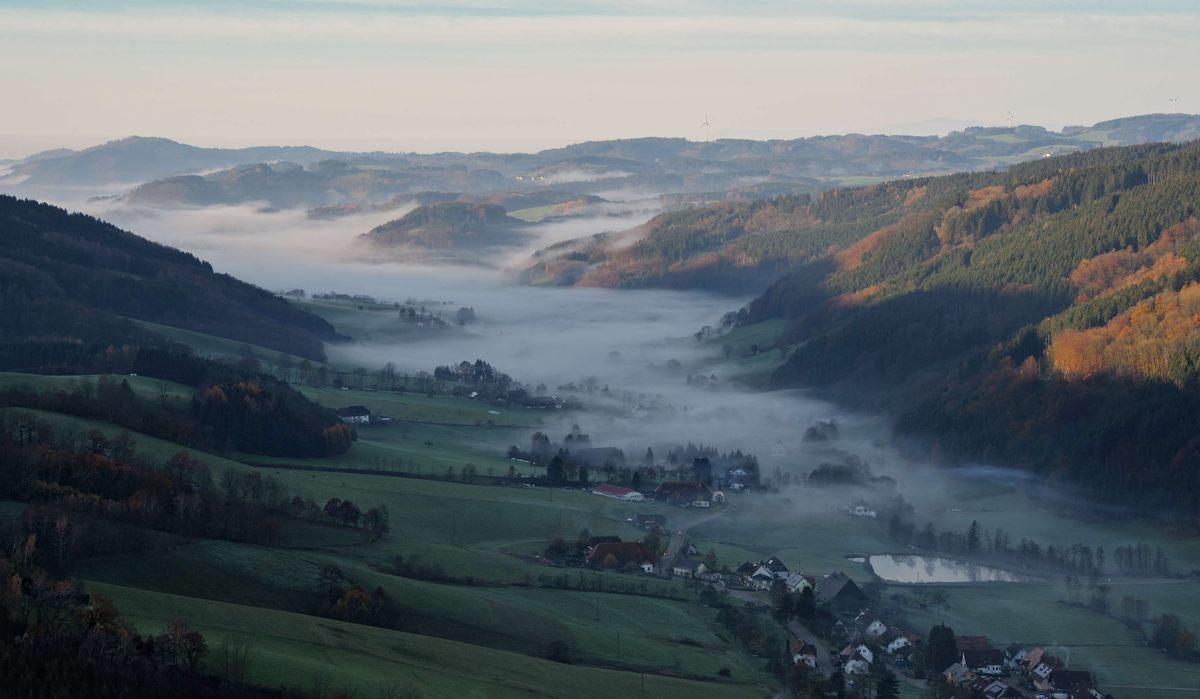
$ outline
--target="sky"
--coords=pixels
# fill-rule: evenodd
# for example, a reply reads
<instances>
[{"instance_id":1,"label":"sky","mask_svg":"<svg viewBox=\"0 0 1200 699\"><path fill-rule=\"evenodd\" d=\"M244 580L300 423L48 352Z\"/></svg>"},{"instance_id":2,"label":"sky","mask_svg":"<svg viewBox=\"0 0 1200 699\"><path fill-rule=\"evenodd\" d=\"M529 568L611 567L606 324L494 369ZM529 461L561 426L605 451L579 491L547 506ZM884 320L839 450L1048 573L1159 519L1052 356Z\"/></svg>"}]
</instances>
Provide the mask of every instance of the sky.
<instances>
[{"instance_id":1,"label":"sky","mask_svg":"<svg viewBox=\"0 0 1200 699\"><path fill-rule=\"evenodd\" d=\"M162 136L200 145L309 144L334 149L527 151L587 140L647 136L703 137L706 114L714 137L783 138L850 132L939 132L969 124L1002 124L1010 110L1018 122L1056 127L1136 114L1171 111L1168 97L1179 97L1178 111L1200 112L1194 67L1200 64L1200 4L1193 0L988 1L972 0L767 0L745 1L487 0L246 0L241 2L0 0L0 157L20 157L49 146L81 147L128 135Z\"/></svg>"}]
</instances>

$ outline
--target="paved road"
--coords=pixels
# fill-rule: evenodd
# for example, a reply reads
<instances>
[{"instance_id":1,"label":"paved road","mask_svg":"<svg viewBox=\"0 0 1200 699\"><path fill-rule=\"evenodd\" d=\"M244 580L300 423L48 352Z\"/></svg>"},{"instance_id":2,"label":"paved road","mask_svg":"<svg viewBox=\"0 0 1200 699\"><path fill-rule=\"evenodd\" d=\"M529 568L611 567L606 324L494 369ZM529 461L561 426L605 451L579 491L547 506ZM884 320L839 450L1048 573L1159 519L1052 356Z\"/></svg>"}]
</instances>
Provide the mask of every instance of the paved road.
<instances>
[{"instance_id":1,"label":"paved road","mask_svg":"<svg viewBox=\"0 0 1200 699\"><path fill-rule=\"evenodd\" d=\"M794 620L787 624L788 630L798 639L812 645L817 648L817 669L824 677L829 677L833 674L834 668L826 648L822 642L806 627L798 621Z\"/></svg>"},{"instance_id":2,"label":"paved road","mask_svg":"<svg viewBox=\"0 0 1200 699\"><path fill-rule=\"evenodd\" d=\"M657 568L657 575L664 577L669 577L670 571L676 559L680 553L688 530L692 527L699 525L724 514L726 509L735 506L730 503L720 507L694 515L686 515L677 522L672 529L671 537L667 551L659 560Z\"/></svg>"}]
</instances>

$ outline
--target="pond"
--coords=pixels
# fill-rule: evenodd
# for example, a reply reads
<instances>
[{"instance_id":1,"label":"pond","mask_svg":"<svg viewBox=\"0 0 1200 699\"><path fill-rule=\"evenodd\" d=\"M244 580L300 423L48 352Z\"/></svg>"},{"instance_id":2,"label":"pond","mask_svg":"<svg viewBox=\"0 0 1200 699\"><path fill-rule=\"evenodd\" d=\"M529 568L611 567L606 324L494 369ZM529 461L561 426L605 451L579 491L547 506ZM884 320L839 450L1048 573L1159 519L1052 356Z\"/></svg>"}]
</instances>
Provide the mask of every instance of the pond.
<instances>
[{"instance_id":1,"label":"pond","mask_svg":"<svg viewBox=\"0 0 1200 699\"><path fill-rule=\"evenodd\" d=\"M874 555L869 558L870 566L876 575L889 582L906 583L961 583L984 582L1032 582L1037 578L1011 572L1003 569L934 556L908 555Z\"/></svg>"}]
</instances>

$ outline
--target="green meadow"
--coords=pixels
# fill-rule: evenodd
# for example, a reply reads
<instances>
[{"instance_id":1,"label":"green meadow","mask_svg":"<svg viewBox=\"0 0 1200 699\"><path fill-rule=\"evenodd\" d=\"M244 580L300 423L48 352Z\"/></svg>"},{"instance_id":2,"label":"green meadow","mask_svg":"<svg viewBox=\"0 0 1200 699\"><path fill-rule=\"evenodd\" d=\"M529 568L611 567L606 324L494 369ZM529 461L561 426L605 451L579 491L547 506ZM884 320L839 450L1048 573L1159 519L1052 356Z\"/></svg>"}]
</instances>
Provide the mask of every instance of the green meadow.
<instances>
[{"instance_id":1,"label":"green meadow","mask_svg":"<svg viewBox=\"0 0 1200 699\"><path fill-rule=\"evenodd\" d=\"M744 697L761 695L753 684L704 682L579 665L566 665L524 655L434 637L353 624L279 610L174 595L120 585L91 582L90 591L112 597L125 618L143 632L155 632L173 618L184 618L214 645L225 639L246 639L253 649L249 665L249 680L265 686L290 686L304 689L347 690L369 697L384 688L398 688L418 697L575 697L624 695L686 698L695 696Z\"/></svg>"}]
</instances>

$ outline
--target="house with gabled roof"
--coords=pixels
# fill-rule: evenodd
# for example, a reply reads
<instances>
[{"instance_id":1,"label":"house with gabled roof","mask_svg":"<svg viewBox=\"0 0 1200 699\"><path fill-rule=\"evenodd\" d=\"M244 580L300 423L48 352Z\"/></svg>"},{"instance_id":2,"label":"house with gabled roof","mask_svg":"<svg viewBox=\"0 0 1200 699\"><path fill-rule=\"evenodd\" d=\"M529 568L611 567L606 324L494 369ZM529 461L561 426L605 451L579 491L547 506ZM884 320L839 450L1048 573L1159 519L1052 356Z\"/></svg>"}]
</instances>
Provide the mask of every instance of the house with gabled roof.
<instances>
[{"instance_id":1,"label":"house with gabled roof","mask_svg":"<svg viewBox=\"0 0 1200 699\"><path fill-rule=\"evenodd\" d=\"M1021 668L1029 650L1019 644L1014 644L1009 645L1005 650L1005 664L1010 669L1017 670Z\"/></svg>"},{"instance_id":2,"label":"house with gabled roof","mask_svg":"<svg viewBox=\"0 0 1200 699\"><path fill-rule=\"evenodd\" d=\"M846 658L842 667L844 673L848 675L860 675L869 673L874 657L873 653L866 645L860 644L852 647L850 646L843 650L841 655Z\"/></svg>"},{"instance_id":3,"label":"house with gabled roof","mask_svg":"<svg viewBox=\"0 0 1200 699\"><path fill-rule=\"evenodd\" d=\"M973 699L1019 699L1023 696L1020 692L1004 682L991 678L981 677L971 682L967 687Z\"/></svg>"},{"instance_id":4,"label":"house with gabled roof","mask_svg":"<svg viewBox=\"0 0 1200 699\"><path fill-rule=\"evenodd\" d=\"M1042 662L1042 659L1046 652L1044 648L1036 646L1026 650L1025 657L1021 660L1022 671L1029 673Z\"/></svg>"},{"instance_id":5,"label":"house with gabled roof","mask_svg":"<svg viewBox=\"0 0 1200 699\"><path fill-rule=\"evenodd\" d=\"M974 674L965 666L957 662L945 669L942 673L948 683L955 686L974 679Z\"/></svg>"},{"instance_id":6,"label":"house with gabled roof","mask_svg":"<svg viewBox=\"0 0 1200 699\"><path fill-rule=\"evenodd\" d=\"M370 424L372 415L370 410L364 406L360 405L352 405L335 409L335 413L342 422L354 424Z\"/></svg>"},{"instance_id":7,"label":"house with gabled roof","mask_svg":"<svg viewBox=\"0 0 1200 699\"><path fill-rule=\"evenodd\" d=\"M813 589L814 585L811 576L805 576L798 573L795 573L788 576L784 581L787 591L793 593L802 593L804 589Z\"/></svg>"},{"instance_id":8,"label":"house with gabled roof","mask_svg":"<svg viewBox=\"0 0 1200 699\"><path fill-rule=\"evenodd\" d=\"M790 571L782 561L776 557L771 557L759 564L765 568L775 577L779 579L785 579L790 576Z\"/></svg>"},{"instance_id":9,"label":"house with gabled roof","mask_svg":"<svg viewBox=\"0 0 1200 699\"><path fill-rule=\"evenodd\" d=\"M1090 673L1086 671L1071 670L1064 668L1059 668L1052 671L1049 678L1050 688L1059 691L1074 691L1085 692L1091 688L1092 680Z\"/></svg>"},{"instance_id":10,"label":"house with gabled roof","mask_svg":"<svg viewBox=\"0 0 1200 699\"><path fill-rule=\"evenodd\" d=\"M591 492L592 494L630 502L639 502L644 500L643 494L633 489L606 483L601 483L592 487Z\"/></svg>"},{"instance_id":11,"label":"house with gabled roof","mask_svg":"<svg viewBox=\"0 0 1200 699\"><path fill-rule=\"evenodd\" d=\"M1047 655L1043 655L1041 661L1029 671L1030 679L1038 689L1045 690L1053 688L1051 683L1050 678L1053 673L1060 665L1055 657Z\"/></svg>"},{"instance_id":12,"label":"house with gabled roof","mask_svg":"<svg viewBox=\"0 0 1200 699\"><path fill-rule=\"evenodd\" d=\"M672 572L676 577L689 578L694 578L698 577L705 572L707 568L703 561L695 559L681 558L675 562L672 568Z\"/></svg>"},{"instance_id":13,"label":"house with gabled roof","mask_svg":"<svg viewBox=\"0 0 1200 699\"><path fill-rule=\"evenodd\" d=\"M919 642L920 637L910 632L904 632L898 629L893 628L882 637L880 641L886 654L890 655L894 655L906 648L912 648Z\"/></svg>"},{"instance_id":14,"label":"house with gabled roof","mask_svg":"<svg viewBox=\"0 0 1200 699\"><path fill-rule=\"evenodd\" d=\"M857 616L854 621L856 626L867 638L874 639L883 635L887 630L887 626L872 613L868 611L864 611Z\"/></svg>"},{"instance_id":15,"label":"house with gabled roof","mask_svg":"<svg viewBox=\"0 0 1200 699\"><path fill-rule=\"evenodd\" d=\"M654 492L654 499L682 506L694 506L698 502L710 503L713 498L713 493L707 485L698 481L663 481L656 488Z\"/></svg>"},{"instance_id":16,"label":"house with gabled roof","mask_svg":"<svg viewBox=\"0 0 1200 699\"><path fill-rule=\"evenodd\" d=\"M818 582L815 592L816 599L820 603L828 605L836 611L848 611L861 609L867 605L869 600L856 583L842 572L838 571L827 576Z\"/></svg>"},{"instance_id":17,"label":"house with gabled roof","mask_svg":"<svg viewBox=\"0 0 1200 699\"><path fill-rule=\"evenodd\" d=\"M760 567L755 572L749 579L749 584L753 589L760 590L769 590L773 584L775 580L774 576Z\"/></svg>"},{"instance_id":18,"label":"house with gabled roof","mask_svg":"<svg viewBox=\"0 0 1200 699\"><path fill-rule=\"evenodd\" d=\"M797 639L791 642L789 650L791 656L794 664L798 664L803 663L814 669L817 667L817 648L803 640Z\"/></svg>"},{"instance_id":19,"label":"house with gabled roof","mask_svg":"<svg viewBox=\"0 0 1200 699\"><path fill-rule=\"evenodd\" d=\"M601 542L596 544L589 549L586 560L589 564L597 567L608 566L619 568L624 568L630 565L639 566L648 562L653 563L653 557L640 542L633 541L629 542Z\"/></svg>"},{"instance_id":20,"label":"house with gabled roof","mask_svg":"<svg viewBox=\"0 0 1200 699\"><path fill-rule=\"evenodd\" d=\"M955 637L958 652L961 653L965 650L970 649L988 649L993 647L989 639L985 636L970 636L965 635Z\"/></svg>"},{"instance_id":21,"label":"house with gabled roof","mask_svg":"<svg viewBox=\"0 0 1200 699\"><path fill-rule=\"evenodd\" d=\"M960 663L976 673L992 676L1000 676L1005 674L1005 664L1003 652L995 648L980 649L968 648L961 653Z\"/></svg>"}]
</instances>

